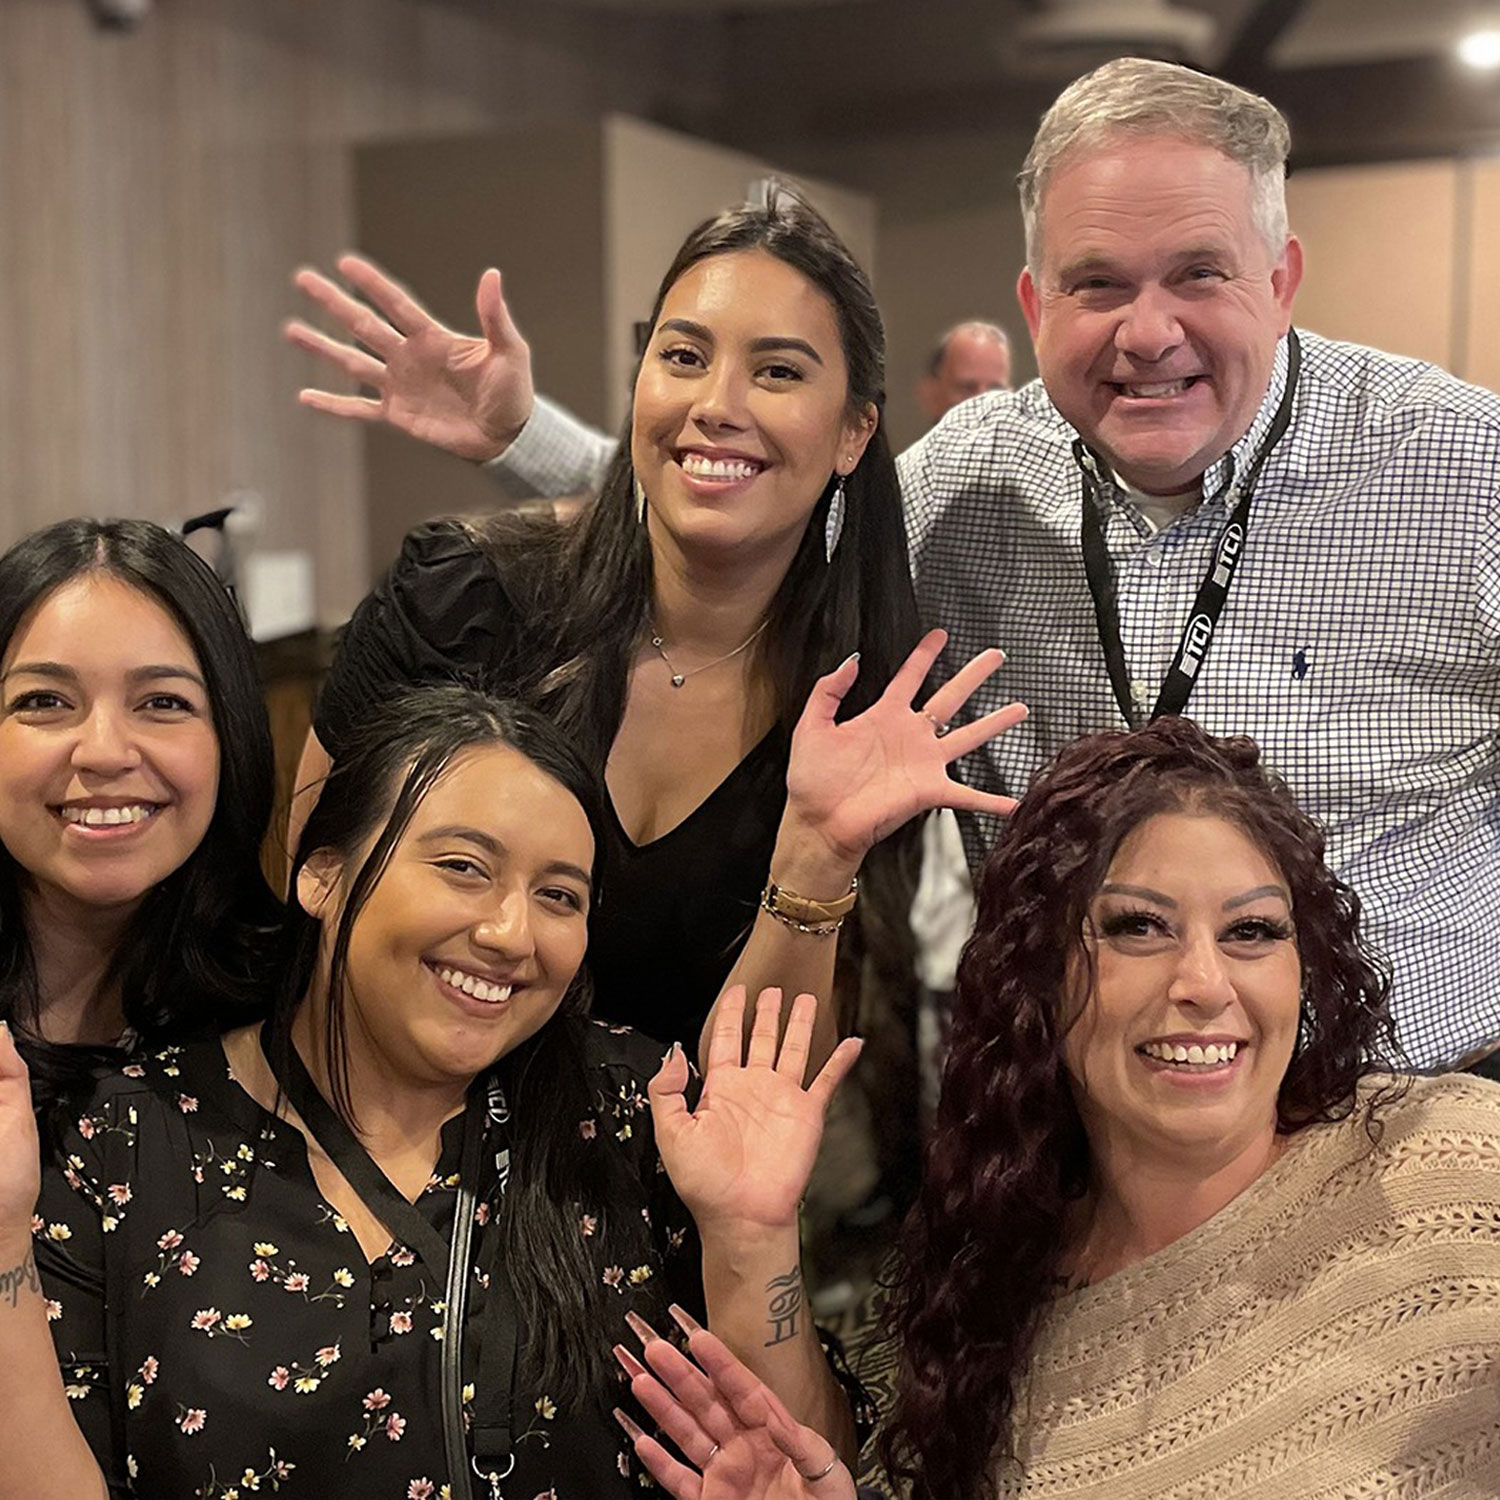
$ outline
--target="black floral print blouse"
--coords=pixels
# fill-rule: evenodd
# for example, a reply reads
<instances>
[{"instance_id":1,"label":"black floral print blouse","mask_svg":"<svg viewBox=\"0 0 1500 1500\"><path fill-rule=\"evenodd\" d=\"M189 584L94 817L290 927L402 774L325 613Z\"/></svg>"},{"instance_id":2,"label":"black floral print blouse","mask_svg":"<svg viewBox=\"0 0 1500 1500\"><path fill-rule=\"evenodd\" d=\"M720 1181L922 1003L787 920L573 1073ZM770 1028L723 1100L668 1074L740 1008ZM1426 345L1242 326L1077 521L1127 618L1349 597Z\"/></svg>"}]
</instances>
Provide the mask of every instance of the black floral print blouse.
<instances>
[{"instance_id":1,"label":"black floral print blouse","mask_svg":"<svg viewBox=\"0 0 1500 1500\"><path fill-rule=\"evenodd\" d=\"M35 1228L37 1258L72 1408L116 1496L240 1500L252 1494L380 1500L468 1500L467 1482L445 1472L439 1375L444 1286L412 1250L399 1244L368 1265L351 1230L317 1190L300 1132L264 1111L234 1080L217 1038L139 1056L108 1077L62 1143L59 1165L46 1171ZM621 1152L637 1200L592 1206L577 1222L603 1284L617 1294L619 1319L599 1335L611 1343L626 1336L624 1316L632 1308L661 1328L669 1300L701 1311L700 1259L695 1233L658 1160L644 1086L660 1059L660 1047L623 1029L572 1021L582 1028L598 1109L578 1122L579 1149ZM608 1408L628 1394L623 1385L607 1399L566 1411L542 1388L515 1393L515 1467L501 1489L506 1500L605 1500L650 1488ZM485 1298L484 1236L495 1234L507 1163L505 1109L493 1085L477 1205L464 1395L471 1402ZM462 1119L445 1125L439 1163L416 1205L446 1239L454 1210ZM639 1257L617 1264L594 1252L603 1213L640 1216Z\"/></svg>"}]
</instances>

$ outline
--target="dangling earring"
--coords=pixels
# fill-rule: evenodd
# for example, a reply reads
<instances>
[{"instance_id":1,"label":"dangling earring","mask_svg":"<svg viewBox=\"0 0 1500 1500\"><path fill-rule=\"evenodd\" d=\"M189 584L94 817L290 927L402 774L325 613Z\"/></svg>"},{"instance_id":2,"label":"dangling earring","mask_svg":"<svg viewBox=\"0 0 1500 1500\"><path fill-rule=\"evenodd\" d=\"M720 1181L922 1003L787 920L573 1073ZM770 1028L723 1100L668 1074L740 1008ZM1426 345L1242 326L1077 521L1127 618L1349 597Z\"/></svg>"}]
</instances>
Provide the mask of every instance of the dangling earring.
<instances>
[{"instance_id":1,"label":"dangling earring","mask_svg":"<svg viewBox=\"0 0 1500 1500\"><path fill-rule=\"evenodd\" d=\"M637 477L634 481L634 490L636 517L637 523L643 523L645 518L646 502L646 494L640 480Z\"/></svg>"},{"instance_id":2,"label":"dangling earring","mask_svg":"<svg viewBox=\"0 0 1500 1500\"><path fill-rule=\"evenodd\" d=\"M845 506L845 477L840 474L829 502L825 524L825 561L831 565L835 553L843 530Z\"/></svg>"}]
</instances>

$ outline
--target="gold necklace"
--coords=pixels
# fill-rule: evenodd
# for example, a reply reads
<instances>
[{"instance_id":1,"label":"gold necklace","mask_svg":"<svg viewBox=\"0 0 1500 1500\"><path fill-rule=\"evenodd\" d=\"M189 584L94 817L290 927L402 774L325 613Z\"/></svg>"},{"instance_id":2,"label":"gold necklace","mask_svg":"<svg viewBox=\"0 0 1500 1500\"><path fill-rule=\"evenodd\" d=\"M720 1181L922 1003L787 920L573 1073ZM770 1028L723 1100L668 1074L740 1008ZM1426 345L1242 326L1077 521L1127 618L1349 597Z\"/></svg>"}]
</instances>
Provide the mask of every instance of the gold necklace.
<instances>
[{"instance_id":1,"label":"gold necklace","mask_svg":"<svg viewBox=\"0 0 1500 1500\"><path fill-rule=\"evenodd\" d=\"M769 620L768 614L745 641L731 651L716 659L683 672L675 667L667 653L664 642L653 621L648 620L650 627L650 643L669 669L671 686L675 689L680 689L688 678L732 659L747 650L767 627Z\"/></svg>"}]
</instances>

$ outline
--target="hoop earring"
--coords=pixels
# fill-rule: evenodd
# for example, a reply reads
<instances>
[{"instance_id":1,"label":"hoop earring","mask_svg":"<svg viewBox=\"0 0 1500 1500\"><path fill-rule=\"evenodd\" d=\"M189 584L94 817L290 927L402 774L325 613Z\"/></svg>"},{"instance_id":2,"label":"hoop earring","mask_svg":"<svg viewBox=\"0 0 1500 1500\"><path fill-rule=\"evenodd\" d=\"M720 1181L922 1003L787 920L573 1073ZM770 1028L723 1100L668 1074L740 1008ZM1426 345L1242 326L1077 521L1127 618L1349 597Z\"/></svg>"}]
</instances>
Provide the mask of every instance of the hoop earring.
<instances>
[{"instance_id":1,"label":"hoop earring","mask_svg":"<svg viewBox=\"0 0 1500 1500\"><path fill-rule=\"evenodd\" d=\"M644 524L647 499L643 485L637 477L634 481L634 491L636 519L638 524Z\"/></svg>"},{"instance_id":2,"label":"hoop earring","mask_svg":"<svg viewBox=\"0 0 1500 1500\"><path fill-rule=\"evenodd\" d=\"M845 477L840 473L829 503L825 524L825 562L831 564L842 534L845 514Z\"/></svg>"}]
</instances>

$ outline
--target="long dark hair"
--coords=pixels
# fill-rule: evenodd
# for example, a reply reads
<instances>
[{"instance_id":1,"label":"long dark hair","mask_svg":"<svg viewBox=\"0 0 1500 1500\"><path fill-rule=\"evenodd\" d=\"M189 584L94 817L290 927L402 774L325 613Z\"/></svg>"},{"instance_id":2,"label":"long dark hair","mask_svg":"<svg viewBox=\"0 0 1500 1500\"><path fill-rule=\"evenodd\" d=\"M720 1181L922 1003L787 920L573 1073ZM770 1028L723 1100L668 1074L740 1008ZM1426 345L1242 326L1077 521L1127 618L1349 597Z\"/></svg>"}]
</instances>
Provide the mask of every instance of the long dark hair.
<instances>
[{"instance_id":1,"label":"long dark hair","mask_svg":"<svg viewBox=\"0 0 1500 1500\"><path fill-rule=\"evenodd\" d=\"M271 814L273 783L272 745L252 650L234 603L212 569L174 534L147 521L75 519L58 523L24 538L0 557L0 659L23 624L56 589L74 579L94 573L114 577L158 603L189 638L203 672L220 756L219 787L213 816L203 840L182 865L146 895L114 955L126 1023L145 1039L193 1026L225 1027L262 1014L266 995L265 938L277 920L279 905L262 876L257 853ZM87 1087L93 1067L110 1056L109 1049L49 1044L38 1035L47 997L40 994L23 904L28 875L0 845L0 1017L12 1021L31 1072L34 1098L40 1109L75 1098Z\"/></svg>"},{"instance_id":2,"label":"long dark hair","mask_svg":"<svg viewBox=\"0 0 1500 1500\"><path fill-rule=\"evenodd\" d=\"M862 657L861 679L845 704L845 715L862 711L888 682L918 636L898 481L882 419L845 484L846 517L841 540L831 562L824 560L823 533L833 482L817 502L798 551L769 608L769 623L757 647L774 690L777 719L788 733L817 679L858 649ZM554 630L538 643L541 699L597 765L601 766L621 722L631 661L651 602L652 556L647 532L637 519L628 417L621 442L597 500L575 526L560 535L560 563L568 585L557 593ZM848 411L871 408L884 417L885 333L867 276L824 218L788 185L772 180L760 200L724 211L690 232L660 283L649 321L654 330L666 297L688 269L711 257L755 250L774 256L802 274L829 299L836 317L849 378ZM513 523L502 523L494 544L513 546Z\"/></svg>"},{"instance_id":3,"label":"long dark hair","mask_svg":"<svg viewBox=\"0 0 1500 1500\"><path fill-rule=\"evenodd\" d=\"M689 269L708 258L753 250L772 255L802 274L829 299L836 317L849 380L848 411L874 407L880 420L856 467L845 479L846 509L841 540L831 562L824 559L824 525L834 486L831 480L812 513L800 546L769 607L767 627L756 647L773 691L777 726L788 737L815 681L857 650L861 656L859 679L839 710L842 719L864 711L887 685L919 636L898 478L884 426L885 344L883 325L868 277L823 217L793 187L772 178L760 199L724 211L691 231L661 280L649 321L653 331L668 293ZM652 556L647 531L637 518L629 418L598 498L575 525L561 529L527 518L504 517L474 526L474 534L504 574L518 611L537 627L522 646L516 688L544 706L601 772L623 716L631 666L651 602ZM866 955L874 971L889 976L910 972L913 955L906 917L915 876L915 824L871 852L861 877L863 892L840 952Z\"/></svg>"},{"instance_id":4,"label":"long dark hair","mask_svg":"<svg viewBox=\"0 0 1500 1500\"><path fill-rule=\"evenodd\" d=\"M1278 1098L1278 1131L1344 1117L1353 1109L1357 1083L1398 1056L1388 1011L1389 967L1359 933L1359 900L1323 863L1324 838L1247 738L1215 739L1186 719L1164 718L1139 731L1088 736L1067 747L1031 788L998 840L979 881L977 928L961 960L951 1049L920 1198L907 1223L889 1321L900 1348L899 1397L882 1441L882 1459L918 1500L974 1500L990 1491L995 1462L1014 1459L1016 1394L1066 1250L1066 1219L1090 1181L1088 1144L1064 1062L1064 1043L1080 1006L1068 1003L1067 965L1081 947L1085 914L1121 842L1131 830L1158 813L1181 811L1218 816L1238 826L1279 869L1291 892L1303 981L1301 1031Z\"/></svg>"},{"instance_id":5,"label":"long dark hair","mask_svg":"<svg viewBox=\"0 0 1500 1500\"><path fill-rule=\"evenodd\" d=\"M498 1071L510 1107L512 1168L501 1218L501 1252L528 1331L526 1357L546 1388L570 1405L602 1387L608 1373L607 1341L598 1339L611 1314L577 1228L581 1204L614 1202L609 1183L617 1167L611 1153L578 1150L578 1122L597 1109L587 1073L579 1018L587 1011L591 992L582 967L550 1022L499 1061ZM333 1105L351 1126L358 1126L348 1082L346 1030L347 958L355 925L424 796L461 751L478 746L507 746L523 755L579 801L595 837L596 872L603 809L597 780L555 724L535 710L457 684L413 688L383 703L341 739L337 757L299 840L290 885L313 854L328 849L348 860L368 846L346 887L331 950L323 1035ZM289 902L282 944L283 962L269 1038L274 1055L289 1056L292 1024L317 970L323 924ZM626 1244L634 1227L606 1213L598 1234Z\"/></svg>"}]
</instances>

